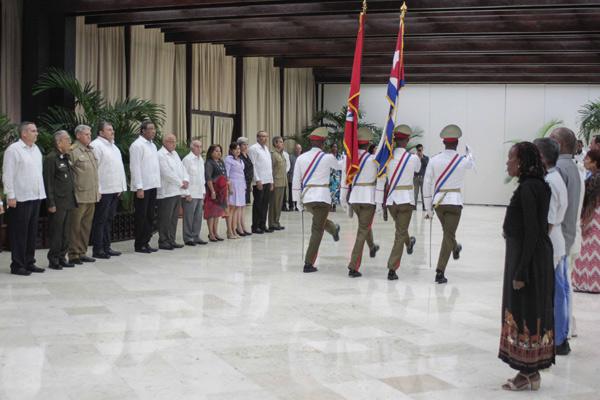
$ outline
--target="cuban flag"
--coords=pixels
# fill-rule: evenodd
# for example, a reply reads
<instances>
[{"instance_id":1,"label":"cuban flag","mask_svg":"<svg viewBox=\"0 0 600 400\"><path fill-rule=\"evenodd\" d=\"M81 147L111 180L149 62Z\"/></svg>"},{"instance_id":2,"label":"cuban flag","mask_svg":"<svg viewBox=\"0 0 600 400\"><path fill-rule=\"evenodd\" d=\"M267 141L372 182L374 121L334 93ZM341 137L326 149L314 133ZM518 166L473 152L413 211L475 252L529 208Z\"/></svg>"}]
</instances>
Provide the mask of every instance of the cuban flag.
<instances>
[{"instance_id":1,"label":"cuban flag","mask_svg":"<svg viewBox=\"0 0 600 400\"><path fill-rule=\"evenodd\" d=\"M362 55L364 32L364 21L365 13L363 9L360 15L359 20L359 27L356 44L352 72L350 90L347 107L347 111L344 134L344 146L346 154L346 183L350 185L359 168L358 143L359 101L360 91Z\"/></svg>"},{"instance_id":2,"label":"cuban flag","mask_svg":"<svg viewBox=\"0 0 600 400\"><path fill-rule=\"evenodd\" d=\"M393 133L395 125L396 113L396 104L398 92L405 85L404 76L404 59L403 55L404 45L403 41L404 33L404 18L407 6L403 4L401 13L399 31L388 85L386 98L390 106L384 133L381 138L377 151L375 160L378 165L378 176L383 176L386 172L387 166L393 154Z\"/></svg>"}]
</instances>

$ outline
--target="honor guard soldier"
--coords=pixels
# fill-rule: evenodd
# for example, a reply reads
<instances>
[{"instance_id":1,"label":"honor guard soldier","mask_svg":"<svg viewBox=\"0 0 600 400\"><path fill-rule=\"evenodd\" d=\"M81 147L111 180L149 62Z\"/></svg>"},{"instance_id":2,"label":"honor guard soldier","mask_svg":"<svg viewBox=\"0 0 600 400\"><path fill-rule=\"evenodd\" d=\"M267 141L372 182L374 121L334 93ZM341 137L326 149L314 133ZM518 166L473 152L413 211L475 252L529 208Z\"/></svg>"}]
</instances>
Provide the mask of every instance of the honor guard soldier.
<instances>
[{"instance_id":1,"label":"honor guard soldier","mask_svg":"<svg viewBox=\"0 0 600 400\"><path fill-rule=\"evenodd\" d=\"M329 135L326 127L318 127L308 137L312 146L311 150L299 156L296 161L293 177L293 200L297 202L299 210L305 209L313 215L311 231L311 235L305 257L304 272L308 273L317 271L314 265L324 230L331 234L334 240L338 242L340 226L327 219L331 205L331 196L329 188L330 169L341 170L341 166L333 155L324 153L322 150L325 140Z\"/></svg>"},{"instance_id":2,"label":"honor guard soldier","mask_svg":"<svg viewBox=\"0 0 600 400\"><path fill-rule=\"evenodd\" d=\"M372 229L372 225L376 210L375 199L375 192L377 181L377 166L374 156L370 154L367 150L373 138L372 131L366 127L361 127L358 131L358 136L359 158L358 162L359 168L350 186L346 182L346 177L345 168L343 171L341 193L341 203L344 209L348 210L348 205L352 208L350 212L356 215L358 219L358 229L348 268L350 277L359 277L363 275L359 272L365 240L369 248L369 254L373 259L380 247L374 243Z\"/></svg>"},{"instance_id":3,"label":"honor guard soldier","mask_svg":"<svg viewBox=\"0 0 600 400\"><path fill-rule=\"evenodd\" d=\"M420 168L421 162L418 156L412 154L405 149L413 132L408 125L399 125L394 130L394 138L395 148L392 154L393 155L387 167L387 177L378 180L376 196L377 207L380 208L383 203L395 222L395 240L387 263L388 273L388 280L398 280L396 271L399 267L405 245L408 254L412 254L416 241L415 237L410 236L408 230L415 204L413 180L415 174Z\"/></svg>"},{"instance_id":4,"label":"honor guard soldier","mask_svg":"<svg viewBox=\"0 0 600 400\"><path fill-rule=\"evenodd\" d=\"M458 154L457 150L459 138L463 135L461 129L455 125L448 125L442 129L440 136L445 147L444 151L432 157L426 170L423 189L427 212L426 218L432 218L434 210L443 228L443 238L437 264L435 281L440 284L446 283L445 271L451 252L455 260L459 258L462 247L456 240L455 235L461 216L463 201L461 190L463 185L466 170L474 168L474 161L467 147L467 154L463 156Z\"/></svg>"}]
</instances>

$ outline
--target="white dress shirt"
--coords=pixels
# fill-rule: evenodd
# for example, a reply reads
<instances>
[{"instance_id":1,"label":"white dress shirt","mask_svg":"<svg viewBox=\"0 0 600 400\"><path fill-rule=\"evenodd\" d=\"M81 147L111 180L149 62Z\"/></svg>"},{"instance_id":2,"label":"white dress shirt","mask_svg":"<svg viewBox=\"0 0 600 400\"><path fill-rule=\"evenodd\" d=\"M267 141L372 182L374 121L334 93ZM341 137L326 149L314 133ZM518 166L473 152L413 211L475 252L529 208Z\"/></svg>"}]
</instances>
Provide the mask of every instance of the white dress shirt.
<instances>
[{"instance_id":1,"label":"white dress shirt","mask_svg":"<svg viewBox=\"0 0 600 400\"><path fill-rule=\"evenodd\" d=\"M123 192L127 190L127 185L123 161L121 153L119 149L114 143L102 137L98 136L91 144L91 146L98 163L99 190L100 194L111 194Z\"/></svg>"},{"instance_id":2,"label":"white dress shirt","mask_svg":"<svg viewBox=\"0 0 600 400\"><path fill-rule=\"evenodd\" d=\"M146 139L140 135L132 144L129 149L130 153L131 190L136 191L140 189L147 190L161 187L161 182L160 171L157 148L153 142Z\"/></svg>"},{"instance_id":3,"label":"white dress shirt","mask_svg":"<svg viewBox=\"0 0 600 400\"><path fill-rule=\"evenodd\" d=\"M4 154L3 167L3 184L7 199L15 199L18 202L46 199L43 177L43 166L42 155L37 145L28 146L21 139L10 145L6 150Z\"/></svg>"},{"instance_id":4,"label":"white dress shirt","mask_svg":"<svg viewBox=\"0 0 600 400\"><path fill-rule=\"evenodd\" d=\"M438 204L443 205L463 205L463 201L462 192L457 191L444 193L440 192L433 196L437 180L444 171L451 161L458 153L454 150L445 150L430 158L425 174L423 186L423 193L425 201L425 206L428 211L432 209L433 205L436 205L441 198L444 199ZM471 155L467 154L443 185L442 190L463 190L464 178L467 170L474 168L474 162Z\"/></svg>"},{"instance_id":5,"label":"white dress shirt","mask_svg":"<svg viewBox=\"0 0 600 400\"><path fill-rule=\"evenodd\" d=\"M205 163L201 155L197 156L191 151L182 161L189 177L189 187L184 193L185 195L189 195L194 199L204 199L206 190L205 185L205 169L204 167Z\"/></svg>"},{"instance_id":6,"label":"white dress shirt","mask_svg":"<svg viewBox=\"0 0 600 400\"><path fill-rule=\"evenodd\" d=\"M288 153L284 150L283 150L282 154L284 158L286 161L286 174L290 171L291 165L290 157Z\"/></svg>"},{"instance_id":7,"label":"white dress shirt","mask_svg":"<svg viewBox=\"0 0 600 400\"><path fill-rule=\"evenodd\" d=\"M553 247L554 265L556 267L562 257L566 254L565 245L565 240L563 235L561 226L568 206L568 197L567 188L561 176L555 168L550 168L545 178L551 189L551 196L548 215L548 223L552 225L549 234Z\"/></svg>"},{"instance_id":8,"label":"white dress shirt","mask_svg":"<svg viewBox=\"0 0 600 400\"><path fill-rule=\"evenodd\" d=\"M341 170L341 163L331 154L325 154L318 165L307 184L319 186L305 187L302 192L302 180L306 171L315 157L323 151L315 147L299 156L296 161L293 175L292 194L293 201L299 202L304 204L314 202L320 202L331 203L331 195L329 187L330 173L330 169Z\"/></svg>"},{"instance_id":9,"label":"white dress shirt","mask_svg":"<svg viewBox=\"0 0 600 400\"><path fill-rule=\"evenodd\" d=\"M161 185L157 192L157 199L161 199L176 196L187 195L186 191L182 187L184 181L189 183L189 176L177 152L174 150L170 152L163 146L158 152L160 171Z\"/></svg>"},{"instance_id":10,"label":"white dress shirt","mask_svg":"<svg viewBox=\"0 0 600 400\"><path fill-rule=\"evenodd\" d=\"M420 170L421 166L421 160L417 155L408 153L405 148L395 148L392 154L393 157L388 164L387 169L387 176L382 177L378 180L376 196L376 202L381 205L385 196L385 184L387 180L389 186L386 204L388 206L392 205L407 204L415 205L414 192L414 188L407 189L413 186L413 182L414 174ZM398 180L397 179L405 162L407 163L403 171ZM393 178L397 183L391 181ZM410 155L410 159L405 159ZM401 160L402 164L398 167ZM405 158L403 159L404 154L406 154ZM395 185L395 187L390 186Z\"/></svg>"},{"instance_id":11,"label":"white dress shirt","mask_svg":"<svg viewBox=\"0 0 600 400\"><path fill-rule=\"evenodd\" d=\"M270 151L267 146L262 146L258 142L248 148L248 155L253 164L254 175L253 180L253 184L260 182L263 184L273 183L272 160Z\"/></svg>"},{"instance_id":12,"label":"white dress shirt","mask_svg":"<svg viewBox=\"0 0 600 400\"><path fill-rule=\"evenodd\" d=\"M375 194L377 178L377 165L375 162L375 157L370 154L365 154L367 150L359 149L359 166L364 161L364 166L358 177L354 179L349 199L348 199L347 203L352 204L375 204ZM346 202L349 187L346 183L346 168L342 168L342 175L341 182L340 197L342 204Z\"/></svg>"}]
</instances>

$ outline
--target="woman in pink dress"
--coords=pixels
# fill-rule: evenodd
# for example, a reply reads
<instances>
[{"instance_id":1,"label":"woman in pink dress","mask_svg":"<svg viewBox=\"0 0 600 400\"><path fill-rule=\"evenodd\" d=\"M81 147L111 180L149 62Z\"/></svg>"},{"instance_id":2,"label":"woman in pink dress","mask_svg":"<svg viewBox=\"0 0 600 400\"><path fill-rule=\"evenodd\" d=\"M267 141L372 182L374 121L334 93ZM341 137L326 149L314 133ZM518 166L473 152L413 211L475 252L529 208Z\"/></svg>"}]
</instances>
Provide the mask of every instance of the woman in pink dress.
<instances>
[{"instance_id":1,"label":"woman in pink dress","mask_svg":"<svg viewBox=\"0 0 600 400\"><path fill-rule=\"evenodd\" d=\"M572 283L574 291L594 293L600 293L600 169L600 150L590 150L584 158L584 167L591 173L585 182L585 193L581 218L582 232L582 246L580 254L575 261L575 265L572 273Z\"/></svg>"},{"instance_id":2,"label":"woman in pink dress","mask_svg":"<svg viewBox=\"0 0 600 400\"><path fill-rule=\"evenodd\" d=\"M227 222L227 235L228 239L240 239L236 229L241 224L242 210L246 203L246 183L244 171L244 162L240 157L240 148L239 144L234 142L229 147L229 154L225 160L226 169L230 184L228 204L229 206Z\"/></svg>"}]
</instances>

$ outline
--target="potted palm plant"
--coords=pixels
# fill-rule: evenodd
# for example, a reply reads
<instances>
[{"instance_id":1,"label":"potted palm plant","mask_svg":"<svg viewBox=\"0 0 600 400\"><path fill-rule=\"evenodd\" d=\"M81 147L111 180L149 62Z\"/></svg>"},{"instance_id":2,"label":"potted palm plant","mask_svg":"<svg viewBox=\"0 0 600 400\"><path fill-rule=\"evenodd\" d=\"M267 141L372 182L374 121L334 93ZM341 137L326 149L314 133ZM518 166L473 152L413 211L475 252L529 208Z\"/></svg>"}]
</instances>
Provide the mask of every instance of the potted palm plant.
<instances>
[{"instance_id":1,"label":"potted palm plant","mask_svg":"<svg viewBox=\"0 0 600 400\"><path fill-rule=\"evenodd\" d=\"M591 101L584 105L582 110L579 111L581 119L580 132L580 136L589 144L591 137L596 134L600 134L600 99L596 99L598 100Z\"/></svg>"}]
</instances>

